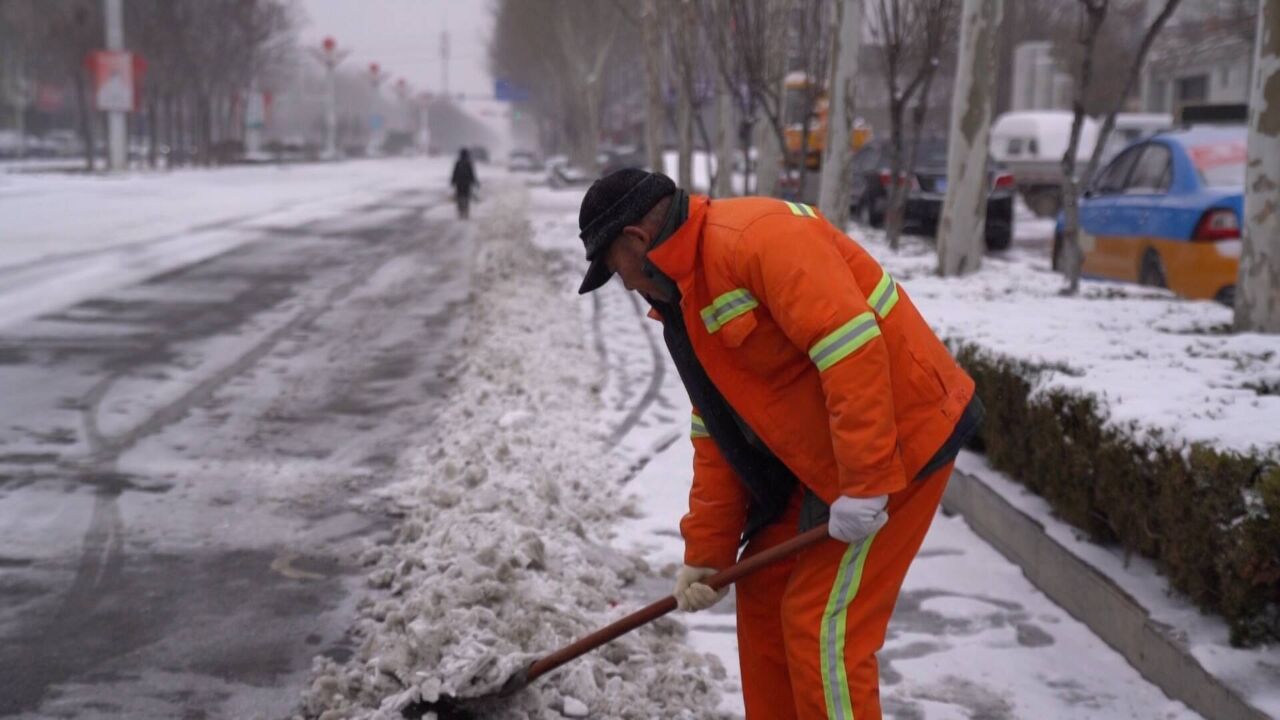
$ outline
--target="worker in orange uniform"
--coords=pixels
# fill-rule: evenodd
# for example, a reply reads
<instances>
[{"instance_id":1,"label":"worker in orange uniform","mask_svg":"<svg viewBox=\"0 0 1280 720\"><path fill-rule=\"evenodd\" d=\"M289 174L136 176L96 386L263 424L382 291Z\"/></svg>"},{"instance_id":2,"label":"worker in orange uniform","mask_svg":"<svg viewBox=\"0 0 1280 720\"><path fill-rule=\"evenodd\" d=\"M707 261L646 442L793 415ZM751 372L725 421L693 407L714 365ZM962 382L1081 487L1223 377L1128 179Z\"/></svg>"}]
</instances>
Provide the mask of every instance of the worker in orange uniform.
<instances>
[{"instance_id":1,"label":"worker in orange uniform","mask_svg":"<svg viewBox=\"0 0 1280 720\"><path fill-rule=\"evenodd\" d=\"M930 525L959 451L980 425L982 413L972 382L927 325L901 286L866 251L809 206L771 198L712 199L688 195L664 175L626 168L594 182L581 203L579 223L590 266L579 292L595 291L615 273L647 299L694 407L691 425L694 465L688 512L680 523L686 551L674 592L681 610L704 610L723 596L699 581L735 562L741 544L747 557L826 522L830 539L737 583L737 623L746 715L753 720L817 719L868 720L881 717L876 651L881 647L901 583Z\"/></svg>"}]
</instances>

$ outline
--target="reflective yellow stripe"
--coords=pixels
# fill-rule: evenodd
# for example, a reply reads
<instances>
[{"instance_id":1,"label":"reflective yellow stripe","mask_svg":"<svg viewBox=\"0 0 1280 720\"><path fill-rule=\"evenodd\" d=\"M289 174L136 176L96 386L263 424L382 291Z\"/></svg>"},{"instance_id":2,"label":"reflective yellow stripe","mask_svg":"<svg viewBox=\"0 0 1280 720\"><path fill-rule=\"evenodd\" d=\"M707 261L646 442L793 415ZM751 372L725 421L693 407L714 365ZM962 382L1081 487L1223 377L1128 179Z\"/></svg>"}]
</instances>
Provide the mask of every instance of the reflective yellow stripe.
<instances>
[{"instance_id":1,"label":"reflective yellow stripe","mask_svg":"<svg viewBox=\"0 0 1280 720\"><path fill-rule=\"evenodd\" d=\"M815 210L809 206L801 203L797 203L789 201L784 201L793 214L797 216L814 218L818 217Z\"/></svg>"},{"instance_id":2,"label":"reflective yellow stripe","mask_svg":"<svg viewBox=\"0 0 1280 720\"><path fill-rule=\"evenodd\" d=\"M701 417L695 413L693 413L691 421L691 438L706 438L710 436Z\"/></svg>"},{"instance_id":3,"label":"reflective yellow stripe","mask_svg":"<svg viewBox=\"0 0 1280 720\"><path fill-rule=\"evenodd\" d=\"M727 322L757 307L758 303L748 290L739 288L723 294L715 299L712 304L702 309L700 313L709 333L715 333Z\"/></svg>"},{"instance_id":4,"label":"reflective yellow stripe","mask_svg":"<svg viewBox=\"0 0 1280 720\"><path fill-rule=\"evenodd\" d=\"M845 662L845 650L847 634L847 609L856 599L867 556L875 533L868 537L850 545L844 554L821 621L820 634L820 663L828 720L855 720L852 705Z\"/></svg>"},{"instance_id":5,"label":"reflective yellow stripe","mask_svg":"<svg viewBox=\"0 0 1280 720\"><path fill-rule=\"evenodd\" d=\"M896 304L899 298L897 283L888 272L884 271L882 277L873 291L868 297L868 303L880 318L886 317Z\"/></svg>"},{"instance_id":6,"label":"reflective yellow stripe","mask_svg":"<svg viewBox=\"0 0 1280 720\"><path fill-rule=\"evenodd\" d=\"M868 311L857 316L820 340L809 351L810 357L820 371L824 371L851 354L881 334L874 315Z\"/></svg>"}]
</instances>

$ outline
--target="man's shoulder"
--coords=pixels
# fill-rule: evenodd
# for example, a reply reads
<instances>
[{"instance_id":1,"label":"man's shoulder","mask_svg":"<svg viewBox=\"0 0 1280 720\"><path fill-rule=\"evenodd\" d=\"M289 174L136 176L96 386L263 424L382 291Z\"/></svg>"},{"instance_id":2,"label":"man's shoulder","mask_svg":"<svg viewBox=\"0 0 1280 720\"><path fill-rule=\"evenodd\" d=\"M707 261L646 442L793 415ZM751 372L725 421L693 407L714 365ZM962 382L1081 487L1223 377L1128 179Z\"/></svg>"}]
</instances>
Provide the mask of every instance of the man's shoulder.
<instances>
[{"instance_id":1,"label":"man's shoulder","mask_svg":"<svg viewBox=\"0 0 1280 720\"><path fill-rule=\"evenodd\" d=\"M803 206L779 199L767 197L753 197L752 196L712 200L708 207L706 226L719 231L740 234L760 219L772 216L787 217L796 217L803 213Z\"/></svg>"}]
</instances>

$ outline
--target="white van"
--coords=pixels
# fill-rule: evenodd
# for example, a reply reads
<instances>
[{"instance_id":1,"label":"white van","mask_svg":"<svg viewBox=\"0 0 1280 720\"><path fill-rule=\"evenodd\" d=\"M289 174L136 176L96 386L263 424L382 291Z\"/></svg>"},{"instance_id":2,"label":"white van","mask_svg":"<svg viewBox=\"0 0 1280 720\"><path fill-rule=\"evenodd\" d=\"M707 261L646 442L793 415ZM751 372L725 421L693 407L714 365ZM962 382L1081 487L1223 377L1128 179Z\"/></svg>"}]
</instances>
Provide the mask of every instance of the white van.
<instances>
[{"instance_id":1,"label":"white van","mask_svg":"<svg viewBox=\"0 0 1280 720\"><path fill-rule=\"evenodd\" d=\"M990 153L993 159L1013 174L1018 188L1033 211L1044 216L1055 215L1059 208L1062 182L1061 163L1068 146L1074 117L1071 111L1016 111L1003 114L996 119L991 128ZM1085 116L1076 157L1082 171L1088 160L1098 139L1099 123Z\"/></svg>"}]
</instances>

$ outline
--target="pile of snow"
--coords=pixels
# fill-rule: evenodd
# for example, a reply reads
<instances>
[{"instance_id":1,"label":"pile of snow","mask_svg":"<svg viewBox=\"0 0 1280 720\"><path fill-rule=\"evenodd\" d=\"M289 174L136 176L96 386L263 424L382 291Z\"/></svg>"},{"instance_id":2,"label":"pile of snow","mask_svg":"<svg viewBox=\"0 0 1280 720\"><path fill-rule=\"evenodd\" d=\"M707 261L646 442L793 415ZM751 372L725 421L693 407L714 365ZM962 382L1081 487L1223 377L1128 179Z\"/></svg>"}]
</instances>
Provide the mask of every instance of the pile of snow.
<instances>
[{"instance_id":1,"label":"pile of snow","mask_svg":"<svg viewBox=\"0 0 1280 720\"><path fill-rule=\"evenodd\" d=\"M544 255L530 244L522 197L507 196L492 204L500 214L482 219L475 235L479 244L473 283L475 293L451 400L438 418L439 441L416 454L417 479L387 491L405 514L390 541L367 551L372 593L362 604L355 633L363 645L345 665L317 658L312 687L304 694L303 713L316 718L399 717L401 708L418 700L474 696L498 689L506 678L537 658L621 617L631 609L629 586L649 574L645 563L617 552L608 544L625 508L614 481L623 471L602 449L603 434L596 422L598 377L581 373L592 365L579 316L568 298L548 280ZM719 663L690 650L682 640L684 625L664 618L577 660L507 700L477 713L484 718L604 717L613 718L705 718L717 715Z\"/></svg>"},{"instance_id":2,"label":"pile of snow","mask_svg":"<svg viewBox=\"0 0 1280 720\"><path fill-rule=\"evenodd\" d=\"M972 344L995 356L1020 360L1042 369L1035 379L1036 392L1060 391L1097 397L1111 424L1140 439L1151 435L1166 444L1206 443L1220 450L1269 454L1280 458L1280 392L1280 336L1230 332L1232 310L1213 302L1179 300L1166 291L1119 283L1083 281L1079 297L1060 297L1063 277L1024 259L987 258L978 274L958 280L936 277L936 255L931 247L908 241L899 253L890 252L880 232L855 226L849 231L899 280L938 334L949 341Z\"/></svg>"}]
</instances>

